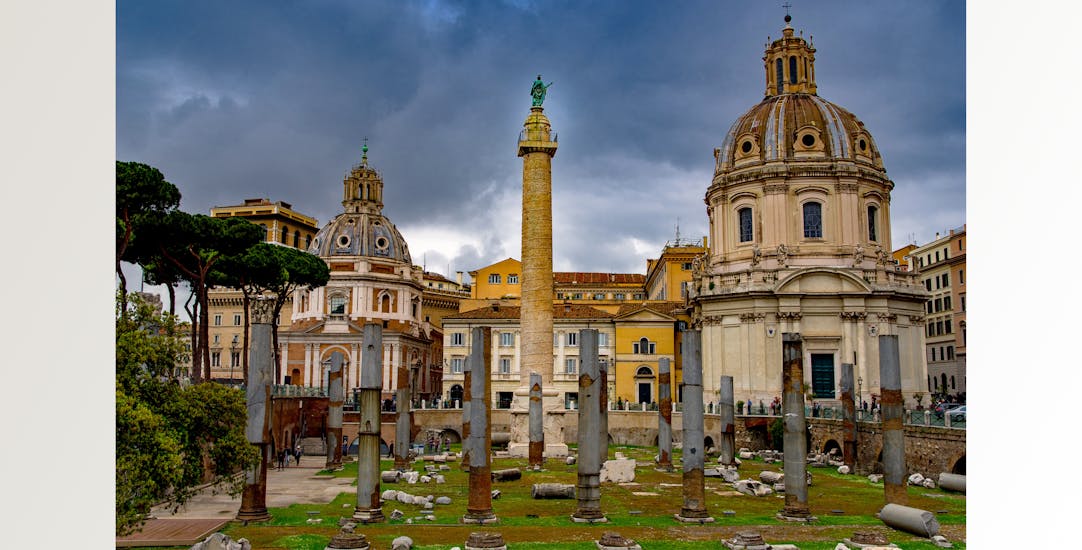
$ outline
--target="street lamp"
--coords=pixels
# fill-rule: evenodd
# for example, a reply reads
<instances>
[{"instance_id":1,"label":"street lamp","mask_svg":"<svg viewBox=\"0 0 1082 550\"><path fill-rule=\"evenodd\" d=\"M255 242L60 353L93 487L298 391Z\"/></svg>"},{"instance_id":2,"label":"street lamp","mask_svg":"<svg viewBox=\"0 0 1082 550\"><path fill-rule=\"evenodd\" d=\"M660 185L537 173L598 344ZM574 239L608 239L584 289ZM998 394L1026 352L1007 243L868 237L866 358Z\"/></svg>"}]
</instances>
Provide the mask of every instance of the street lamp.
<instances>
[{"instance_id":1,"label":"street lamp","mask_svg":"<svg viewBox=\"0 0 1082 550\"><path fill-rule=\"evenodd\" d=\"M856 410L862 410L862 377L858 377L858 391L856 403Z\"/></svg>"},{"instance_id":2,"label":"street lamp","mask_svg":"<svg viewBox=\"0 0 1082 550\"><path fill-rule=\"evenodd\" d=\"M235 388L235 383L233 375L234 368L237 362L237 351L239 342L238 341L238 335L234 335L231 344L230 369L230 386Z\"/></svg>"}]
</instances>

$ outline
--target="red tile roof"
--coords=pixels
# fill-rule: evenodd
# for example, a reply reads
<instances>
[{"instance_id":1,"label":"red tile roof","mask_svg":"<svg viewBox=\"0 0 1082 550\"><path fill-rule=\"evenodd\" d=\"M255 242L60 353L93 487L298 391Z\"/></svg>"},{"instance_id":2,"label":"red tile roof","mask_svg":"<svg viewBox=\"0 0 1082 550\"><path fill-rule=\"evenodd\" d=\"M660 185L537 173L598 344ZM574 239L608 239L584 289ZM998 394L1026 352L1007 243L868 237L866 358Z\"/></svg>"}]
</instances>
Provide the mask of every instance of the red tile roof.
<instances>
[{"instance_id":1,"label":"red tile roof","mask_svg":"<svg viewBox=\"0 0 1082 550\"><path fill-rule=\"evenodd\" d=\"M497 307L488 306L444 317L444 321L452 319L519 319L521 314L521 307L501 305ZM554 319L609 319L615 317L611 314L593 307L577 304L554 304L553 309Z\"/></svg>"},{"instance_id":2,"label":"red tile roof","mask_svg":"<svg viewBox=\"0 0 1082 550\"><path fill-rule=\"evenodd\" d=\"M646 280L645 275L633 273L610 273L588 272L553 272L554 282L558 284L569 284L573 283L582 284L644 284Z\"/></svg>"}]
</instances>

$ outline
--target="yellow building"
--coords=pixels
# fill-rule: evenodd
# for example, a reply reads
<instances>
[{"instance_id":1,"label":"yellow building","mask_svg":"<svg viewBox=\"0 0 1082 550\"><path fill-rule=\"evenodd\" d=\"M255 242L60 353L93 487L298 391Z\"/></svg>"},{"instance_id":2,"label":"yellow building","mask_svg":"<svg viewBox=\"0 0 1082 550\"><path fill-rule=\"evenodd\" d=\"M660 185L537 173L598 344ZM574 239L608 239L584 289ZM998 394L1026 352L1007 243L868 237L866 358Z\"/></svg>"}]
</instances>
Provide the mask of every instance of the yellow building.
<instances>
[{"instance_id":1,"label":"yellow building","mask_svg":"<svg viewBox=\"0 0 1082 550\"><path fill-rule=\"evenodd\" d=\"M683 301L687 299L689 286L692 280L693 266L696 259L701 259L708 253L705 236L702 243L691 243L678 238L674 241L666 244L659 259L647 259L647 272L645 280L645 293L648 300L665 301Z\"/></svg>"},{"instance_id":2,"label":"yellow building","mask_svg":"<svg viewBox=\"0 0 1082 550\"><path fill-rule=\"evenodd\" d=\"M243 296L240 290L219 287L211 289L208 294L208 311L210 347L211 379L239 383L244 380L243 364L247 351L244 347ZM264 242L305 249L310 244L318 228L318 220L292 209L292 204L282 201L273 202L264 198L245 199L241 205L213 207L209 213L215 218L241 217L265 228ZM292 306L290 297L283 307L278 323L280 327L287 327Z\"/></svg>"},{"instance_id":3,"label":"yellow building","mask_svg":"<svg viewBox=\"0 0 1082 550\"><path fill-rule=\"evenodd\" d=\"M669 358L672 385L671 394L675 403L682 401L679 391L681 376L678 360L678 319L673 315L674 310L682 308L682 304L669 302L623 304L615 317L615 392L612 401L638 403L658 403L658 391L659 359Z\"/></svg>"},{"instance_id":4,"label":"yellow building","mask_svg":"<svg viewBox=\"0 0 1082 550\"><path fill-rule=\"evenodd\" d=\"M423 271L423 284L422 307L425 322L429 323L436 329L442 329L442 319L446 316L459 313L461 301L470 299L470 286L462 283L462 272L457 272L457 281L452 281L438 273Z\"/></svg>"}]
</instances>

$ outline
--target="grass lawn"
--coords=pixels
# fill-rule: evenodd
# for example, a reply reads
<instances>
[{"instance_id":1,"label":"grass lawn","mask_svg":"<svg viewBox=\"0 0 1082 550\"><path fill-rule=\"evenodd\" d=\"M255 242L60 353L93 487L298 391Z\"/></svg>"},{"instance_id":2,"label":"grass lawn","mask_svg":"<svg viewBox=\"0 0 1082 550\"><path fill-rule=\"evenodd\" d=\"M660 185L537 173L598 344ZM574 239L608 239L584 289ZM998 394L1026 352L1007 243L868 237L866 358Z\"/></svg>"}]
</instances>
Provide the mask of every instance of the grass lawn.
<instances>
[{"instance_id":1,"label":"grass lawn","mask_svg":"<svg viewBox=\"0 0 1082 550\"><path fill-rule=\"evenodd\" d=\"M739 494L718 478L706 478L707 510L715 520L714 524L692 525L678 523L672 516L681 510L682 496L679 449L673 454L677 470L668 474L653 469L654 448L610 446L610 459L617 450L638 461L634 484L602 483L601 509L610 522L596 525L576 524L568 518L576 508L576 500L534 500L529 496L532 484L549 482L576 484L577 467L556 459L548 459L542 472L527 471L525 459L495 458L492 470L518 467L524 471L521 480L491 484L503 494L491 504L500 523L483 527L459 524L467 503L468 473L461 470L459 460L449 461L445 484L383 484L380 490L397 489L416 495L449 496L453 504L435 506L435 521L423 519L418 505L384 502L383 513L388 517L396 508L405 514L404 518L356 528L377 548L388 548L395 536L410 536L419 550L447 549L463 545L470 532L482 530L500 532L510 548L592 549L604 531L613 531L637 541L646 549L720 548L718 542L748 528L760 532L768 543L794 543L802 549L834 549L837 543L861 529L879 532L903 549L936 549L930 541L888 528L873 515L884 505L884 485L870 483L865 476L839 475L834 468L809 468L814 482L808 489L809 507L819 521L809 525L783 523L773 517L785 505L783 496L752 497ZM298 505L270 510L274 520L258 525L229 524L223 531L234 539L247 538L255 548L323 549L338 529L338 518L352 516L357 495L345 492L326 505ZM909 505L936 513L943 534L959 549L965 549L966 496L935 489L908 487ZM756 479L762 470L782 471L782 464L749 460L740 467L741 477ZM349 463L339 472L320 472L325 475L356 477L356 463ZM391 469L393 460L381 460L381 470ZM323 518L322 525L307 524L309 518ZM415 463L413 469L424 474L423 464ZM723 514L723 510L736 512L730 517Z\"/></svg>"}]
</instances>

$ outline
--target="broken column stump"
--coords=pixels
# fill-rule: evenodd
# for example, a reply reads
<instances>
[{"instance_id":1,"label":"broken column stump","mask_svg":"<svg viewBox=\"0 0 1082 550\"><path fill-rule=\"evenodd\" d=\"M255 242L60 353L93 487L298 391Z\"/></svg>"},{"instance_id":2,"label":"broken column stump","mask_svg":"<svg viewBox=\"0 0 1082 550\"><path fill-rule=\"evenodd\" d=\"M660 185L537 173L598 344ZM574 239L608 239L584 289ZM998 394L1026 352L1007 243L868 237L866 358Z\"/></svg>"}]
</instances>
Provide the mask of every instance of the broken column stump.
<instances>
[{"instance_id":1,"label":"broken column stump","mask_svg":"<svg viewBox=\"0 0 1082 550\"><path fill-rule=\"evenodd\" d=\"M578 416L578 432L577 497L578 507L571 517L573 521L581 523L598 523L607 521L601 510L600 502L601 438L608 435L601 433L601 411L598 354L598 331L594 329L583 329L579 332L581 367L579 378L580 409Z\"/></svg>"},{"instance_id":2,"label":"broken column stump","mask_svg":"<svg viewBox=\"0 0 1082 550\"><path fill-rule=\"evenodd\" d=\"M672 407L670 362L668 358L660 358L658 363L659 367L659 399L660 405L658 417L659 426L658 445L658 456L657 467L658 471L672 472L674 468L672 462Z\"/></svg>"},{"instance_id":3,"label":"broken column stump","mask_svg":"<svg viewBox=\"0 0 1082 550\"><path fill-rule=\"evenodd\" d=\"M683 429L683 502L681 510L675 517L678 521L690 523L706 523L715 521L707 512L705 498L705 479L704 475L705 457L704 408L703 404L701 334L700 330L687 330L683 332L682 351L684 360L683 371L684 394Z\"/></svg>"},{"instance_id":4,"label":"broken column stump","mask_svg":"<svg viewBox=\"0 0 1082 550\"><path fill-rule=\"evenodd\" d=\"M497 521L492 507L491 446L491 429L489 416L491 401L490 385L491 349L491 327L476 327L472 329L471 350L469 361L471 376L470 434L468 440L467 460L469 465L469 492L466 512L462 519L463 523L472 523L485 524Z\"/></svg>"},{"instance_id":5,"label":"broken column stump","mask_svg":"<svg viewBox=\"0 0 1082 550\"><path fill-rule=\"evenodd\" d=\"M903 410L898 335L880 335L878 339L880 372L882 428L883 432L882 462L883 466L885 499L887 503L904 505L908 502L904 443Z\"/></svg>"},{"instance_id":6,"label":"broken column stump","mask_svg":"<svg viewBox=\"0 0 1082 550\"><path fill-rule=\"evenodd\" d=\"M252 319L248 382L246 390L247 422L245 434L248 442L255 446L260 456L259 462L245 472L245 484L240 508L235 519L244 523L271 520L266 504L267 468L272 454L270 433L271 415L271 389L273 382L273 348L271 331L274 320L272 300L258 298L251 303Z\"/></svg>"},{"instance_id":7,"label":"broken column stump","mask_svg":"<svg viewBox=\"0 0 1082 550\"><path fill-rule=\"evenodd\" d=\"M532 499L575 499L575 486L571 484L547 483L541 483L532 485L531 493Z\"/></svg>"},{"instance_id":8,"label":"broken column stump","mask_svg":"<svg viewBox=\"0 0 1082 550\"><path fill-rule=\"evenodd\" d=\"M474 532L469 535L467 540L464 545L466 550L506 550L506 546L501 534L488 532Z\"/></svg>"},{"instance_id":9,"label":"broken column stump","mask_svg":"<svg viewBox=\"0 0 1082 550\"><path fill-rule=\"evenodd\" d=\"M807 470L806 459L807 449L804 398L804 373L802 359L802 336L798 333L784 333L782 340L782 376L783 398L782 407L784 434L783 465L785 484L785 506L776 516L779 520L790 521L811 521L816 519L811 515L807 500Z\"/></svg>"},{"instance_id":10,"label":"broken column stump","mask_svg":"<svg viewBox=\"0 0 1082 550\"><path fill-rule=\"evenodd\" d=\"M380 503L380 455L379 451L381 416L382 366L383 349L382 340L382 325L378 323L366 323L363 329L363 338L361 354L360 387L359 395L360 403L358 434L358 472L356 505L353 517L354 522L365 523L381 522L385 520Z\"/></svg>"}]
</instances>

